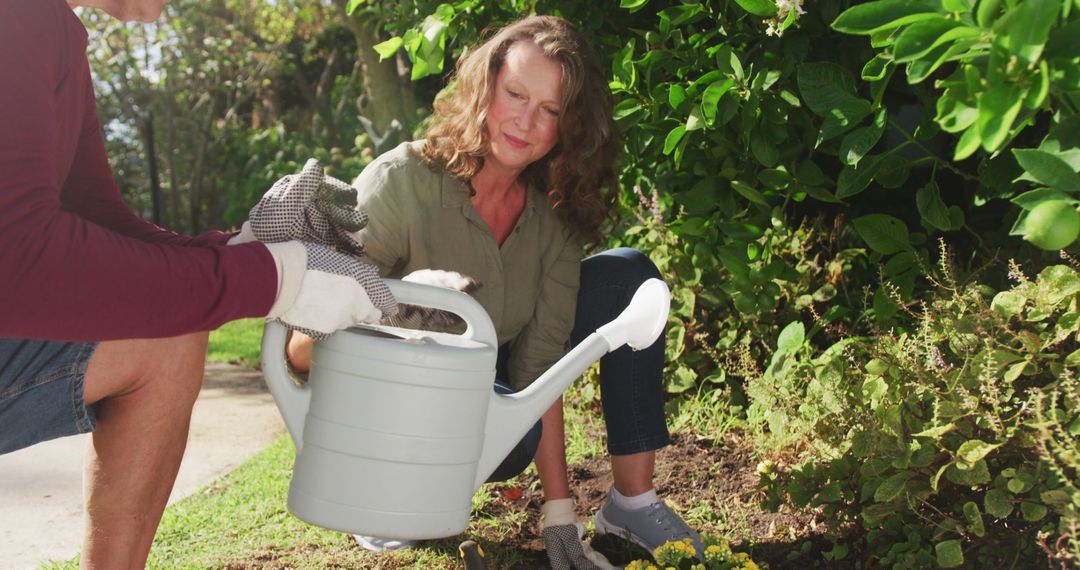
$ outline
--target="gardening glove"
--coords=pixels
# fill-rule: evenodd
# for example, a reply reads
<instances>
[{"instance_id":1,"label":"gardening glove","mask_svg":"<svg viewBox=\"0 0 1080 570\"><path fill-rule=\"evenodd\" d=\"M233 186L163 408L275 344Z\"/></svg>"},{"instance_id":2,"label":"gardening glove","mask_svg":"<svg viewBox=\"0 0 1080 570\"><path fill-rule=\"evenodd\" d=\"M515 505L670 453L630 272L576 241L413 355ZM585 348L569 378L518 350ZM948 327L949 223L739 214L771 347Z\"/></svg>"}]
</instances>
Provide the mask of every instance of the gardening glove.
<instances>
[{"instance_id":1,"label":"gardening glove","mask_svg":"<svg viewBox=\"0 0 1080 570\"><path fill-rule=\"evenodd\" d=\"M248 221L244 223L239 234L230 239L230 244L256 240L269 243L299 240L326 245L356 256L363 255L363 248L353 234L367 225L366 213L357 209L357 190L346 183L325 175L317 159L309 159L299 174L286 176L277 181L250 211Z\"/></svg>"},{"instance_id":2,"label":"gardening glove","mask_svg":"<svg viewBox=\"0 0 1080 570\"><path fill-rule=\"evenodd\" d=\"M276 318L290 329L301 332L317 340L325 339L335 331L360 323L373 323L397 313L396 301L373 265L361 262L351 255L333 249L322 244L300 241L265 244L274 258L278 271L278 296L267 318Z\"/></svg>"},{"instance_id":3,"label":"gardening glove","mask_svg":"<svg viewBox=\"0 0 1080 570\"><path fill-rule=\"evenodd\" d=\"M568 498L547 501L541 508L541 527L551 570L613 570L618 567L614 566L602 555L583 542L584 526L578 521L573 505L573 499Z\"/></svg>"},{"instance_id":4,"label":"gardening glove","mask_svg":"<svg viewBox=\"0 0 1080 570\"><path fill-rule=\"evenodd\" d=\"M406 304L400 304L396 315L384 320L383 324L401 328L461 334L465 329L464 320L450 312L432 308ZM453 271L422 269L413 272L403 277L401 281L407 281L451 289L470 294L480 288L480 282L472 278Z\"/></svg>"}]
</instances>

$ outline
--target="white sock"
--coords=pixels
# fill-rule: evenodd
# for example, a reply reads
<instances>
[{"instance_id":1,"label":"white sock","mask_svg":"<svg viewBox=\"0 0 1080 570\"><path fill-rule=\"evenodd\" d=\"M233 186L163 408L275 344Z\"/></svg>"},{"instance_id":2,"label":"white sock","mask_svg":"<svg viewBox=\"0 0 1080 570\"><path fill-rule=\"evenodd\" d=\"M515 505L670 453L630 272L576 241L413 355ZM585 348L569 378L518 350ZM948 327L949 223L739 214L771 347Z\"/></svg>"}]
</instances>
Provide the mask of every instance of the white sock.
<instances>
[{"instance_id":1,"label":"white sock","mask_svg":"<svg viewBox=\"0 0 1080 570\"><path fill-rule=\"evenodd\" d=\"M616 506L624 510L637 510L642 509L660 501L654 489L651 489L641 494L631 497L627 497L623 495L613 486L610 493L612 499Z\"/></svg>"}]
</instances>

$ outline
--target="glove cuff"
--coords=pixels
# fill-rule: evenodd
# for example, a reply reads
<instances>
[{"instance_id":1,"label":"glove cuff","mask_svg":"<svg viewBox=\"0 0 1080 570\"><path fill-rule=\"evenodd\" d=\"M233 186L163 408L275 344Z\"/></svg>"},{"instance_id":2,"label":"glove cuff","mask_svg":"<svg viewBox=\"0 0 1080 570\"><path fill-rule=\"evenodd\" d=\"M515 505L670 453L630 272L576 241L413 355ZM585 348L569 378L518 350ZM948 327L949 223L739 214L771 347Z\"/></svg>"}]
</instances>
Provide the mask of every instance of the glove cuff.
<instances>
[{"instance_id":1,"label":"glove cuff","mask_svg":"<svg viewBox=\"0 0 1080 570\"><path fill-rule=\"evenodd\" d=\"M293 306L298 295L303 278L307 268L307 250L301 242L297 241L264 244L273 256L277 270L278 286L276 299L267 316L269 318L276 318Z\"/></svg>"},{"instance_id":2,"label":"glove cuff","mask_svg":"<svg viewBox=\"0 0 1080 570\"><path fill-rule=\"evenodd\" d=\"M257 240L251 228L251 225L249 221L245 221L242 225L240 231L230 237L226 244L230 246L252 242Z\"/></svg>"},{"instance_id":3,"label":"glove cuff","mask_svg":"<svg viewBox=\"0 0 1080 570\"><path fill-rule=\"evenodd\" d=\"M572 524L577 522L577 517L574 507L574 500L570 498L547 500L541 508L541 528L544 529L550 527Z\"/></svg>"}]
</instances>

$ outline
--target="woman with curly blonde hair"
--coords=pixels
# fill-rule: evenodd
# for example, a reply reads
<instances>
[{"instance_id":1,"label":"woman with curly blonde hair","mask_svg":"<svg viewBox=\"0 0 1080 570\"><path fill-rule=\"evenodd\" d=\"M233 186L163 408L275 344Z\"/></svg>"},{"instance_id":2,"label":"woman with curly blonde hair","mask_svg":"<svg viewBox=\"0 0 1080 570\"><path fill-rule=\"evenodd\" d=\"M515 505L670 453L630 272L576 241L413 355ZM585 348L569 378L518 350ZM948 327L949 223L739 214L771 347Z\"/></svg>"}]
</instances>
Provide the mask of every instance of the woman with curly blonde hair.
<instances>
[{"instance_id":1,"label":"woman with curly blonde hair","mask_svg":"<svg viewBox=\"0 0 1080 570\"><path fill-rule=\"evenodd\" d=\"M508 25L459 61L456 78L448 93L438 99L425 140L404 144L374 160L356 180L360 207L368 213L370 224L357 235L383 276L441 284L469 291L491 315L500 344L496 391L524 389L571 347L621 312L640 283L660 273L646 256L635 250L620 248L581 259L585 244L600 240L599 228L609 214L617 182L614 165L619 143L612 117L612 99L603 70L585 40L565 19L535 15ZM668 541L689 538L701 549L699 536L655 494L652 483L656 451L670 442L663 411L664 336L650 347L636 352L625 346L601 359L600 378L614 482L608 499L596 515L596 530L630 538L650 551ZM504 480L520 473L535 459L545 498L542 514L543 534L552 568L609 568L606 560L582 542L583 528L574 510L567 470L561 398L497 469L490 480ZM304 371L310 363L310 341L295 336L288 347L293 367ZM359 543L373 549L400 547L409 542L358 536Z\"/></svg>"},{"instance_id":2,"label":"woman with curly blonde hair","mask_svg":"<svg viewBox=\"0 0 1080 570\"><path fill-rule=\"evenodd\" d=\"M555 146L547 155L528 165L520 175L523 181L545 192L563 221L581 236L591 241L598 238L597 229L609 213L617 186L614 162L620 146L612 117L612 97L605 77L585 40L563 19L538 15L504 28L479 48L464 55L458 65L456 82L448 94L436 100L422 155L427 165L443 169L457 179L470 180L482 169L489 149L490 137L486 122L498 74L512 45L522 40L531 41L551 62L557 62L562 72L560 109Z\"/></svg>"}]
</instances>

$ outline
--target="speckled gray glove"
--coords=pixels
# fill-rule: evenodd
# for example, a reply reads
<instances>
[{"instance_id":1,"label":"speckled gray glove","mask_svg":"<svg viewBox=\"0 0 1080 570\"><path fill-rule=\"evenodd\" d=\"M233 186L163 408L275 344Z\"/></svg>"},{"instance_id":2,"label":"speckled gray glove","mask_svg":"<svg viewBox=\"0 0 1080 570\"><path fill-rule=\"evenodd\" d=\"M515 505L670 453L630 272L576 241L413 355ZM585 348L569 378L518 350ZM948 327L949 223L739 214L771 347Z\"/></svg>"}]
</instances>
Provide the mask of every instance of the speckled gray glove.
<instances>
[{"instance_id":1,"label":"speckled gray glove","mask_svg":"<svg viewBox=\"0 0 1080 570\"><path fill-rule=\"evenodd\" d=\"M578 521L573 506L573 499L568 498L546 501L541 509L541 521L542 533L551 570L614 570L619 567L614 566L601 554L583 542L584 526Z\"/></svg>"},{"instance_id":2,"label":"speckled gray glove","mask_svg":"<svg viewBox=\"0 0 1080 570\"><path fill-rule=\"evenodd\" d=\"M459 334L465 332L465 323L460 317L448 311L408 304L400 304L396 315L384 320L382 324L403 328ZM481 287L481 283L472 278L453 271L422 269L413 272L403 277L401 281L407 281L451 289L471 294Z\"/></svg>"},{"instance_id":3,"label":"speckled gray glove","mask_svg":"<svg viewBox=\"0 0 1080 570\"><path fill-rule=\"evenodd\" d=\"M243 243L254 240L270 243L298 240L322 244L356 256L363 255L363 248L353 234L367 225L367 214L357 209L357 190L342 181L325 175L322 167L316 159L309 159L299 174L288 175L278 180L250 211L248 221L244 223L239 234L230 239L230 244Z\"/></svg>"}]
</instances>

